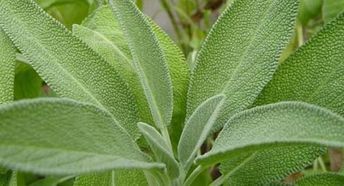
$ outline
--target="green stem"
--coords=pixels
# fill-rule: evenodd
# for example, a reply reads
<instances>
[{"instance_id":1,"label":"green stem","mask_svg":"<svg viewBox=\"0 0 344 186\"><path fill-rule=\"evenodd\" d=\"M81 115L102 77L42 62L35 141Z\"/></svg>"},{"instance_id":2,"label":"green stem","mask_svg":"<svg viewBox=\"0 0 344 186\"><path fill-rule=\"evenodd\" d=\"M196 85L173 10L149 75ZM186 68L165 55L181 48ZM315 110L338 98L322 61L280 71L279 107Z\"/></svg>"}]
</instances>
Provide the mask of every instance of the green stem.
<instances>
[{"instance_id":1,"label":"green stem","mask_svg":"<svg viewBox=\"0 0 344 186\"><path fill-rule=\"evenodd\" d=\"M320 167L321 167L322 171L327 172L327 170L324 162L322 158L323 157L319 157L318 159Z\"/></svg>"},{"instance_id":2,"label":"green stem","mask_svg":"<svg viewBox=\"0 0 344 186\"><path fill-rule=\"evenodd\" d=\"M301 23L298 23L297 26L297 31L298 45L299 47L303 45L304 43L304 35L303 31L304 33L303 27Z\"/></svg>"},{"instance_id":3,"label":"green stem","mask_svg":"<svg viewBox=\"0 0 344 186\"><path fill-rule=\"evenodd\" d=\"M168 130L166 126L164 126L161 130L162 135L171 151L172 153L173 151L172 144L170 138Z\"/></svg>"},{"instance_id":4,"label":"green stem","mask_svg":"<svg viewBox=\"0 0 344 186\"><path fill-rule=\"evenodd\" d=\"M190 186L193 182L199 175L200 174L208 167L198 166L190 175L184 183L183 185L186 186Z\"/></svg>"},{"instance_id":5,"label":"green stem","mask_svg":"<svg viewBox=\"0 0 344 186\"><path fill-rule=\"evenodd\" d=\"M227 178L228 177L221 175L223 176L221 176L212 182L209 186L218 186L222 185Z\"/></svg>"},{"instance_id":6,"label":"green stem","mask_svg":"<svg viewBox=\"0 0 344 186\"><path fill-rule=\"evenodd\" d=\"M171 21L172 25L179 40L182 39L182 35L176 19L174 15L173 14L172 9L172 5L171 5L169 0L161 0L161 3L165 10L166 10L167 14L169 17Z\"/></svg>"}]
</instances>

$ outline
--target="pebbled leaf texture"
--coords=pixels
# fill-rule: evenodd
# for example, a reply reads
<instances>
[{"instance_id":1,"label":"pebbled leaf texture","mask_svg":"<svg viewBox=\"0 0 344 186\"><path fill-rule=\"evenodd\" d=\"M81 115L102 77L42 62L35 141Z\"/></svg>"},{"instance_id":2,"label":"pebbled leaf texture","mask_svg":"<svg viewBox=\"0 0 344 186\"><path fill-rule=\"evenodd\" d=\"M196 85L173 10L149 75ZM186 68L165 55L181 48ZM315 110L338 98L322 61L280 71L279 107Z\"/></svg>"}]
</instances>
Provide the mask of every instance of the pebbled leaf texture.
<instances>
[{"instance_id":1,"label":"pebbled leaf texture","mask_svg":"<svg viewBox=\"0 0 344 186\"><path fill-rule=\"evenodd\" d=\"M180 161L184 166L187 171L190 168L197 153L200 148L208 136L218 116L222 106L224 102L225 96L223 95L217 95L207 100L198 107L186 123L178 145L178 156Z\"/></svg>"},{"instance_id":2,"label":"pebbled leaf texture","mask_svg":"<svg viewBox=\"0 0 344 186\"><path fill-rule=\"evenodd\" d=\"M302 144L294 144L294 145L270 148L254 152L242 153L237 157L221 163L220 169L222 174L225 175L227 179L224 185L234 185L238 186L255 185L265 185L272 182L281 180L294 173L302 170L313 163L315 159L326 152L326 148L319 148L319 146L313 146Z\"/></svg>"},{"instance_id":3,"label":"pebbled leaf texture","mask_svg":"<svg viewBox=\"0 0 344 186\"><path fill-rule=\"evenodd\" d=\"M283 102L256 108L242 112L231 118L219 135L215 142L212 150L199 158L199 163L208 165L226 159L230 159L242 153L248 153L266 148L294 144L313 144L337 147L344 147L344 137L342 134L344 131L344 119L340 116L326 109L316 106L300 102Z\"/></svg>"},{"instance_id":4,"label":"pebbled leaf texture","mask_svg":"<svg viewBox=\"0 0 344 186\"><path fill-rule=\"evenodd\" d=\"M0 104L7 102L13 101L14 97L14 86L15 66L16 54L16 50L13 44L4 31L0 28L0 46L1 50L0 59Z\"/></svg>"},{"instance_id":5,"label":"pebbled leaf texture","mask_svg":"<svg viewBox=\"0 0 344 186\"><path fill-rule=\"evenodd\" d=\"M1 0L0 15L0 25L13 41L34 68L39 74L59 96L71 98L78 100L95 104L104 109L108 110L131 135L136 139L139 135L137 127L135 125L139 119L135 101L133 96L126 84L120 77L113 67L107 63L95 52L74 36L64 27L49 16L36 4L29 0L15 0L9 1L5 0Z\"/></svg>"},{"instance_id":6,"label":"pebbled leaf texture","mask_svg":"<svg viewBox=\"0 0 344 186\"><path fill-rule=\"evenodd\" d=\"M78 177L76 179L73 186L115 186L113 185L120 186L124 186L128 185L128 183L133 186L142 186L146 185L147 186L148 184L142 171L136 170L117 170L115 171L86 175Z\"/></svg>"},{"instance_id":7,"label":"pebbled leaf texture","mask_svg":"<svg viewBox=\"0 0 344 186\"><path fill-rule=\"evenodd\" d=\"M341 75L344 69L342 64L343 58L342 52L344 41L343 33L344 35L344 16L340 17L328 24L313 38L303 46L294 54L281 64L278 69L271 82L266 87L256 101L255 105L261 105L283 101L301 101L322 106L327 108L342 115L344 114L343 105L343 79ZM309 154L313 152L315 155L320 154L312 147L306 148L295 149L296 152L289 151L289 153L294 153ZM304 165L304 161L312 161L315 159L310 156L308 160L293 160L299 162L299 166ZM260 161L269 161L271 155L267 155L265 158L261 158ZM260 169L260 174L270 174L271 170L264 173L264 169ZM276 163L274 167L284 168L279 163ZM288 169L292 170L294 167L286 168L286 173L289 173ZM276 174L277 178L281 176ZM249 176L249 172L245 175Z\"/></svg>"},{"instance_id":8,"label":"pebbled leaf texture","mask_svg":"<svg viewBox=\"0 0 344 186\"><path fill-rule=\"evenodd\" d=\"M309 176L307 176L296 182L295 186L342 186L344 182L344 176L339 174L331 173L325 173L323 174L317 174Z\"/></svg>"},{"instance_id":9,"label":"pebbled leaf texture","mask_svg":"<svg viewBox=\"0 0 344 186\"><path fill-rule=\"evenodd\" d=\"M141 169L162 168L163 165L149 162L146 156L142 153L126 131L115 121L107 111L98 108L94 106L66 99L49 98L23 101L19 101L8 105L0 106L0 148L0 164L13 169L37 173L45 175L67 175L109 170L114 169L130 169L137 168Z\"/></svg>"},{"instance_id":10,"label":"pebbled leaf texture","mask_svg":"<svg viewBox=\"0 0 344 186\"><path fill-rule=\"evenodd\" d=\"M150 146L157 160L158 161L166 164L166 167L170 177L173 179L178 177L179 175L179 165L177 161L175 159L173 153L170 149L161 135L155 128L147 124L143 123L138 123L138 127L142 134L143 135Z\"/></svg>"},{"instance_id":11,"label":"pebbled leaf texture","mask_svg":"<svg viewBox=\"0 0 344 186\"><path fill-rule=\"evenodd\" d=\"M187 114L187 119L193 113L197 106L209 98L220 93L226 94L227 98L224 106L223 113L217 121L215 129L218 129L223 126L230 116L249 107L254 101L267 82L271 80L272 76L276 69L279 57L282 51L289 41L294 27L297 8L297 0L236 0L232 6L226 9L212 29L202 47L197 58L196 66L192 73L188 95Z\"/></svg>"},{"instance_id":12,"label":"pebbled leaf texture","mask_svg":"<svg viewBox=\"0 0 344 186\"><path fill-rule=\"evenodd\" d=\"M132 1L122 0L111 0L110 2L112 9L117 17L124 33L133 57L133 63L138 74L146 96L154 122L157 127L161 129L170 124L172 118L173 106L173 96L171 79L163 52L153 31L148 21Z\"/></svg>"},{"instance_id":13,"label":"pebbled leaf texture","mask_svg":"<svg viewBox=\"0 0 344 186\"><path fill-rule=\"evenodd\" d=\"M344 14L335 20L326 25L322 30L307 43L303 46L283 63L279 67L271 82L266 87L256 101L255 105L260 105L278 102L281 101L301 101L325 107L341 115L344 115L344 102L342 101L344 97L344 77L341 76L344 72L344 55L342 51L344 50Z\"/></svg>"}]
</instances>

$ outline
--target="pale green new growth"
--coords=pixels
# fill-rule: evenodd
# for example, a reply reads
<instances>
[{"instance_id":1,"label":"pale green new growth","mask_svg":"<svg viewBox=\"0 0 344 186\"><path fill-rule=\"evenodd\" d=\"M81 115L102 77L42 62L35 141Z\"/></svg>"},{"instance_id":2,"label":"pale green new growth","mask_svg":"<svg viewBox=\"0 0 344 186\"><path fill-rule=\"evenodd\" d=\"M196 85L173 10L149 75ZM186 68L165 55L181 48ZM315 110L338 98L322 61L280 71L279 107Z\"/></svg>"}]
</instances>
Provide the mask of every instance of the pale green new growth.
<instances>
[{"instance_id":1,"label":"pale green new growth","mask_svg":"<svg viewBox=\"0 0 344 186\"><path fill-rule=\"evenodd\" d=\"M186 122L185 127L179 141L178 149L178 153L179 159L184 166L187 171L191 166L198 150L204 142L208 136L220 112L221 107L223 104L225 97L224 95L217 95L207 100L199 106Z\"/></svg>"},{"instance_id":2,"label":"pale green new growth","mask_svg":"<svg viewBox=\"0 0 344 186\"><path fill-rule=\"evenodd\" d=\"M214 146L210 152L198 158L198 161L202 164L211 164L235 157L241 153L252 152L258 150L291 144L314 144L338 147L344 147L344 136L342 135L344 131L344 119L340 116L333 113L328 110L309 104L298 102L284 102L275 104L259 107L246 111L242 112L231 118L219 135L215 142ZM329 133L332 135L327 135Z\"/></svg>"},{"instance_id":3,"label":"pale green new growth","mask_svg":"<svg viewBox=\"0 0 344 186\"><path fill-rule=\"evenodd\" d=\"M155 124L158 128L163 129L170 124L172 116L173 108L172 82L163 52L153 31L148 21L132 2L127 0L111 0L110 3L115 15L116 15L128 42L133 59L133 63L137 72L144 90L151 112Z\"/></svg>"},{"instance_id":4,"label":"pale green new growth","mask_svg":"<svg viewBox=\"0 0 344 186\"><path fill-rule=\"evenodd\" d=\"M149 125L144 123L140 123L139 122L138 127L142 134L143 135L150 146L155 156L157 161L161 162L166 164L166 167L171 178L177 178L179 175L179 167L178 162L174 159L173 154L173 153L164 139L161 135L156 129Z\"/></svg>"},{"instance_id":5,"label":"pale green new growth","mask_svg":"<svg viewBox=\"0 0 344 186\"><path fill-rule=\"evenodd\" d=\"M150 163L145 155L139 151L139 149L126 131L115 121L114 121L109 113L93 106L66 99L37 99L30 101L21 101L8 105L0 106L0 164L16 169L44 174L60 174L65 175L107 170L118 168L141 168L145 169L158 168L162 168L163 165L156 163Z\"/></svg>"},{"instance_id":6,"label":"pale green new growth","mask_svg":"<svg viewBox=\"0 0 344 186\"><path fill-rule=\"evenodd\" d=\"M50 17L40 8L30 0L0 0L0 25L9 36L35 69L58 95L96 104L101 107L108 110L119 122L134 138L138 138L138 131L135 125L138 121L138 115L136 105L131 92L112 66L107 63L97 54L77 38L72 35L69 31Z\"/></svg>"},{"instance_id":7,"label":"pale green new growth","mask_svg":"<svg viewBox=\"0 0 344 186\"><path fill-rule=\"evenodd\" d=\"M196 66L192 73L190 87L188 94L187 117L191 115L197 107L200 104L210 97L222 93L227 96L221 116L215 126L218 129L223 126L230 116L246 108L252 104L265 85L271 78L276 69L280 53L286 45L290 39L294 26L297 9L297 0L236 0L233 5L224 12L210 32L198 55Z\"/></svg>"},{"instance_id":8,"label":"pale green new growth","mask_svg":"<svg viewBox=\"0 0 344 186\"><path fill-rule=\"evenodd\" d=\"M14 78L15 68L16 50L13 45L11 41L6 35L0 28L0 47L1 51L0 58L0 104L11 101L13 101L14 97Z\"/></svg>"}]
</instances>

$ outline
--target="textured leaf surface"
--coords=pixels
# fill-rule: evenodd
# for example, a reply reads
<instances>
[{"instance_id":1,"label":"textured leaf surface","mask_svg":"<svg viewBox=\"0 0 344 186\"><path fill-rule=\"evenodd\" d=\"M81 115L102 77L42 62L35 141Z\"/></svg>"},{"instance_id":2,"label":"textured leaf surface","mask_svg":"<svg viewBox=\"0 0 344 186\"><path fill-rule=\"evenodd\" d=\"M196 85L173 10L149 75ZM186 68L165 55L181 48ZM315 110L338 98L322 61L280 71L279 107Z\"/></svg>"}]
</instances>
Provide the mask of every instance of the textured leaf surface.
<instances>
[{"instance_id":1,"label":"textured leaf surface","mask_svg":"<svg viewBox=\"0 0 344 186\"><path fill-rule=\"evenodd\" d=\"M1 51L0 58L0 104L6 102L13 101L14 97L14 80L15 68L16 50L10 39L7 36L0 27L0 47Z\"/></svg>"},{"instance_id":2,"label":"textured leaf surface","mask_svg":"<svg viewBox=\"0 0 344 186\"><path fill-rule=\"evenodd\" d=\"M122 29L124 33L133 57L133 63L138 74L146 96L155 124L160 128L164 128L165 125L169 125L171 121L173 109L173 99L172 84L169 72L163 52L153 31L148 21L135 5L133 2L125 0L111 0L110 3L112 8L120 23Z\"/></svg>"},{"instance_id":3,"label":"textured leaf surface","mask_svg":"<svg viewBox=\"0 0 344 186\"><path fill-rule=\"evenodd\" d=\"M344 71L343 60L344 32L344 17L342 16L329 24L305 45L283 63L279 67L272 80L263 91L255 104L260 105L284 101L302 101L322 106L330 109L342 115L344 114L343 105L343 91L344 91L342 74ZM310 147L309 149L305 148L295 149L296 152L289 151L290 154L296 153L307 154L311 153L318 154L314 148ZM299 160L295 159L295 165L297 160L300 166L304 165L304 161L311 161L315 159L310 156L308 160ZM259 173L269 175L273 171L266 170L262 168ZM268 154L265 158L261 157L260 162L268 161L272 157ZM275 167L283 168L276 160L276 164L270 166ZM288 169L295 169L292 167L286 168L286 173L289 173ZM252 173L246 173L247 177ZM280 161L284 161L282 157ZM278 174L275 175L279 178Z\"/></svg>"},{"instance_id":4,"label":"textured leaf surface","mask_svg":"<svg viewBox=\"0 0 344 186\"><path fill-rule=\"evenodd\" d=\"M118 168L145 168L147 169L162 166L158 164L149 163L146 158L140 151L127 132L114 121L109 113L93 106L66 99L39 99L28 101L21 101L6 105L0 107L0 151L0 164L14 169L44 174L63 174L63 175L84 173L92 171L100 171Z\"/></svg>"},{"instance_id":5,"label":"textured leaf surface","mask_svg":"<svg viewBox=\"0 0 344 186\"><path fill-rule=\"evenodd\" d=\"M271 78L277 66L278 60L282 50L287 44L293 31L297 7L297 0L239 0L234 2L232 6L226 10L214 26L201 49L197 58L197 64L192 74L188 96L187 114L188 118L198 106L208 98L223 92L227 97L222 115L219 119L216 125L218 129L223 126L229 117L251 105L265 85Z\"/></svg>"},{"instance_id":6,"label":"textured leaf surface","mask_svg":"<svg viewBox=\"0 0 344 186\"><path fill-rule=\"evenodd\" d=\"M288 146L276 147L249 153L241 153L239 157L232 159L221 164L221 170L222 174L226 175L227 179L226 184L229 185L243 186L250 185L264 185L269 183L272 181L278 181L283 179L289 175L296 172L303 170L307 166L312 164L315 159L326 152L326 148L320 148L317 146L312 146L301 144L293 145Z\"/></svg>"},{"instance_id":7,"label":"textured leaf surface","mask_svg":"<svg viewBox=\"0 0 344 186\"><path fill-rule=\"evenodd\" d=\"M344 15L343 15L328 24L313 38L305 45L283 63L279 67L271 82L266 87L257 100L256 105L260 105L282 101L301 101L325 107L344 116L344 102L342 101L344 98L344 78L342 75L344 72L344 53L342 52L344 49Z\"/></svg>"},{"instance_id":8,"label":"textured leaf surface","mask_svg":"<svg viewBox=\"0 0 344 186\"><path fill-rule=\"evenodd\" d=\"M300 180L296 183L296 186L342 186L344 182L344 176L342 175L337 174L333 173L324 173L326 174L321 174L317 175L307 176Z\"/></svg>"},{"instance_id":9,"label":"textured leaf surface","mask_svg":"<svg viewBox=\"0 0 344 186\"><path fill-rule=\"evenodd\" d=\"M125 83L116 72L112 66L107 63L97 54L62 26L41 10L38 6L29 0L13 0L11 1L1 0L0 15L0 25L18 47L34 68L58 95L96 104L101 107L107 110L114 115L121 125L125 127L132 136L136 138L139 134L135 124L138 120L138 114L136 108L136 104L131 93L128 89Z\"/></svg>"},{"instance_id":10,"label":"textured leaf surface","mask_svg":"<svg viewBox=\"0 0 344 186\"><path fill-rule=\"evenodd\" d=\"M225 97L224 95L217 95L207 100L198 107L186 123L178 145L178 153L179 159L187 170L192 164L197 152L208 136L219 114L221 107L223 104Z\"/></svg>"},{"instance_id":11,"label":"textured leaf surface","mask_svg":"<svg viewBox=\"0 0 344 186\"><path fill-rule=\"evenodd\" d=\"M104 173L93 174L77 177L75 183L74 181L74 186L112 186L116 185L117 186L125 186L129 184L135 186L141 186L148 185L145 176L143 172L138 170L115 170L117 171L113 171Z\"/></svg>"},{"instance_id":12,"label":"textured leaf surface","mask_svg":"<svg viewBox=\"0 0 344 186\"><path fill-rule=\"evenodd\" d=\"M344 131L344 119L338 115L333 113L326 109L300 102L284 102L275 104L259 107L246 111L240 113L233 117L226 125L219 135L212 150L199 158L199 163L206 164L218 162L222 159L229 159L244 152L250 152L270 147L281 146L291 144L315 144L338 147L344 146L344 137L342 134Z\"/></svg>"},{"instance_id":13,"label":"textured leaf surface","mask_svg":"<svg viewBox=\"0 0 344 186\"><path fill-rule=\"evenodd\" d=\"M138 127L143 135L150 146L158 161L166 164L167 169L169 174L171 178L177 178L179 175L179 166L173 155L173 153L168 146L163 138L157 130L151 126L147 124L143 123L138 123Z\"/></svg>"}]
</instances>

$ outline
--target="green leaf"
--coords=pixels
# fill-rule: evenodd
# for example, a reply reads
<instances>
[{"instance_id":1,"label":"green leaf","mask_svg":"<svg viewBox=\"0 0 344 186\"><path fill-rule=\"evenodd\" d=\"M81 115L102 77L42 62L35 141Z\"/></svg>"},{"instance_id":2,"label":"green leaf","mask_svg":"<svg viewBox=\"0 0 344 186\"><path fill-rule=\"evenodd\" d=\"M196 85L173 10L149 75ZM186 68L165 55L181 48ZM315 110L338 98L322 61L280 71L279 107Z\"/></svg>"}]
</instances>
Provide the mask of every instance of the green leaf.
<instances>
[{"instance_id":1,"label":"green leaf","mask_svg":"<svg viewBox=\"0 0 344 186\"><path fill-rule=\"evenodd\" d=\"M223 126L230 116L249 107L254 101L268 81L270 81L277 67L279 56L290 40L294 27L297 8L297 0L237 0L224 12L210 32L199 53L197 58L197 62L192 74L188 96L187 117L189 117L200 104L210 97L221 93L225 94L227 98L224 106L223 113L217 121L215 129L218 129Z\"/></svg>"},{"instance_id":2,"label":"green leaf","mask_svg":"<svg viewBox=\"0 0 344 186\"><path fill-rule=\"evenodd\" d=\"M148 162L147 157L142 153L126 131L116 122L108 112L97 107L74 101L67 99L40 99L24 101L19 101L8 105L0 106L0 164L13 169L32 172L47 175L65 175L76 174L114 169L132 168L147 169L163 167L161 164L153 163Z\"/></svg>"},{"instance_id":3,"label":"green leaf","mask_svg":"<svg viewBox=\"0 0 344 186\"><path fill-rule=\"evenodd\" d=\"M7 36L0 27L0 46L1 50L0 59L0 104L7 102L13 101L14 97L14 84L15 68L16 50L10 39Z\"/></svg>"},{"instance_id":4,"label":"green leaf","mask_svg":"<svg viewBox=\"0 0 344 186\"><path fill-rule=\"evenodd\" d=\"M294 144L294 145L270 148L254 152L245 153L241 153L239 157L231 159L222 163L220 167L221 172L227 179L225 183L228 185L244 186L249 185L264 185L269 183L272 181L279 181L294 173L302 170L313 163L315 159L326 152L326 148L319 148L319 146L311 146L303 144Z\"/></svg>"},{"instance_id":5,"label":"green leaf","mask_svg":"<svg viewBox=\"0 0 344 186\"><path fill-rule=\"evenodd\" d=\"M162 129L171 122L173 107L172 82L163 52L158 42L157 38L147 20L132 1L122 0L111 0L110 3L113 10L119 21L128 43L133 57L133 63L138 74L142 85L155 123L158 128Z\"/></svg>"},{"instance_id":6,"label":"green leaf","mask_svg":"<svg viewBox=\"0 0 344 186\"><path fill-rule=\"evenodd\" d=\"M300 7L299 11L298 18L301 22L303 25L307 25L308 22L312 19L318 17L316 16L321 16L321 12L322 6L324 1L322 0L300 0ZM329 0L324 0L326 1L328 1Z\"/></svg>"},{"instance_id":7,"label":"green leaf","mask_svg":"<svg viewBox=\"0 0 344 186\"><path fill-rule=\"evenodd\" d=\"M344 43L344 31L343 27L344 23L344 17L342 16L325 26L321 31L306 44L279 66L279 67L271 82L266 87L256 101L255 105L261 105L283 101L301 101L322 106L330 109L342 115L344 114L343 96L344 88L342 85L344 81L342 74L344 71L343 59L344 55L342 54ZM294 149L299 152L288 152L292 153L309 154L313 152L316 156L316 150L311 147L308 151L307 148ZM314 161L311 155L308 160L295 160L295 165L300 164L297 167L304 165L304 161ZM262 164L269 161L272 155L268 155L260 160ZM277 160L275 165L276 167L280 164ZM269 175L271 171L267 171L265 174ZM282 157L279 161L285 161ZM264 174L263 169L259 173ZM294 167L290 167L287 169L294 169Z\"/></svg>"},{"instance_id":8,"label":"green leaf","mask_svg":"<svg viewBox=\"0 0 344 186\"><path fill-rule=\"evenodd\" d=\"M255 105L260 105L279 102L282 101L301 101L321 106L329 109L341 115L344 115L344 102L342 101L344 98L344 78L342 75L344 72L344 62L343 64L344 54L342 51L344 50L344 14L335 20L327 25L315 36L306 44L284 62L279 67L271 82L266 87L256 101Z\"/></svg>"},{"instance_id":9,"label":"green leaf","mask_svg":"<svg viewBox=\"0 0 344 186\"><path fill-rule=\"evenodd\" d=\"M177 178L179 175L179 167L178 163L173 156L173 152L171 151L169 147L166 143L164 139L156 129L149 125L144 123L138 123L138 127L143 135L150 146L157 160L158 161L166 164L167 170L171 178Z\"/></svg>"},{"instance_id":10,"label":"green leaf","mask_svg":"<svg viewBox=\"0 0 344 186\"><path fill-rule=\"evenodd\" d=\"M324 3L322 12L323 14L323 18L325 22L329 22L330 21L337 17L337 15L344 11L344 1L338 0L324 0L323 3Z\"/></svg>"},{"instance_id":11,"label":"green leaf","mask_svg":"<svg viewBox=\"0 0 344 186\"><path fill-rule=\"evenodd\" d=\"M222 105L223 105L225 97L224 95L218 95L213 97L212 97L207 100L199 106L186 122L185 127L181 136L178 147L178 155L179 159L184 166L187 171L191 166L196 155L201 146L204 142L208 136L219 114Z\"/></svg>"},{"instance_id":12,"label":"green leaf","mask_svg":"<svg viewBox=\"0 0 344 186\"><path fill-rule=\"evenodd\" d=\"M308 176L307 176L296 182L296 186L342 186L344 182L344 176L339 174L331 173L325 173L323 174L319 174Z\"/></svg>"},{"instance_id":13,"label":"green leaf","mask_svg":"<svg viewBox=\"0 0 344 186\"><path fill-rule=\"evenodd\" d=\"M128 185L128 183L133 186L141 186L148 185L145 176L143 172L138 170L115 170L117 171L113 171L104 173L93 174L84 176L77 177L75 182L73 186L97 186L95 185L104 186L114 186L112 185L120 186L124 186Z\"/></svg>"},{"instance_id":14,"label":"green leaf","mask_svg":"<svg viewBox=\"0 0 344 186\"><path fill-rule=\"evenodd\" d=\"M326 109L300 102L283 102L259 107L242 112L231 118L219 135L211 151L198 158L199 163L206 165L222 161L220 160L230 159L242 153L249 153L271 147L299 144L322 145L327 146L340 147L344 147L344 137L342 134L344 131L344 119L340 116L331 112Z\"/></svg>"},{"instance_id":15,"label":"green leaf","mask_svg":"<svg viewBox=\"0 0 344 186\"><path fill-rule=\"evenodd\" d=\"M36 98L40 96L41 94L42 80L34 69L30 66L29 65L22 62L16 62L15 77L14 92L15 100L17 100L31 98Z\"/></svg>"},{"instance_id":16,"label":"green leaf","mask_svg":"<svg viewBox=\"0 0 344 186\"><path fill-rule=\"evenodd\" d=\"M41 10L38 6L29 0L21 0L5 1L1 0L0 15L0 25L11 38L16 45L34 68L40 75L59 96L71 98L78 100L95 104L104 109L108 110L129 133L135 138L139 136L137 126L133 125L138 122L138 113L134 99L126 84L120 77L113 67L106 62L97 54L62 26Z\"/></svg>"}]
</instances>

